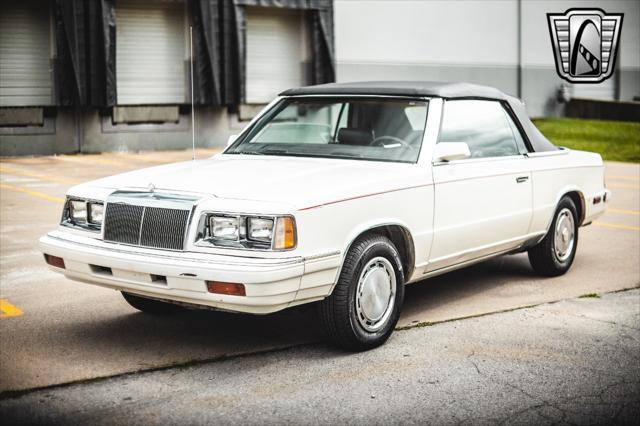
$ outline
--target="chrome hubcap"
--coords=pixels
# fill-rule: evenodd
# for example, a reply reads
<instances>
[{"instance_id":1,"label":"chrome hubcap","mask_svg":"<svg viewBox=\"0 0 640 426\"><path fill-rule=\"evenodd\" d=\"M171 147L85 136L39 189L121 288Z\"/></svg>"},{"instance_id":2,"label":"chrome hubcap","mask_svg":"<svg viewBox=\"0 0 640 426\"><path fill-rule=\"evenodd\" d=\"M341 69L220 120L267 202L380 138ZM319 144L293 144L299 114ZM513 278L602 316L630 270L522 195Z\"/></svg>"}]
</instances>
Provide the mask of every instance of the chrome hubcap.
<instances>
[{"instance_id":1,"label":"chrome hubcap","mask_svg":"<svg viewBox=\"0 0 640 426\"><path fill-rule=\"evenodd\" d=\"M385 325L393 310L395 300L396 286L396 276L392 265L385 257L376 257L368 262L363 269L359 277L355 300L356 313L359 324L366 330L372 332L379 330Z\"/></svg>"},{"instance_id":2,"label":"chrome hubcap","mask_svg":"<svg viewBox=\"0 0 640 426\"><path fill-rule=\"evenodd\" d=\"M570 210L565 208L560 211L556 224L554 238L554 249L556 257L559 261L563 262L570 257L574 247L575 237L575 225L573 216Z\"/></svg>"}]
</instances>

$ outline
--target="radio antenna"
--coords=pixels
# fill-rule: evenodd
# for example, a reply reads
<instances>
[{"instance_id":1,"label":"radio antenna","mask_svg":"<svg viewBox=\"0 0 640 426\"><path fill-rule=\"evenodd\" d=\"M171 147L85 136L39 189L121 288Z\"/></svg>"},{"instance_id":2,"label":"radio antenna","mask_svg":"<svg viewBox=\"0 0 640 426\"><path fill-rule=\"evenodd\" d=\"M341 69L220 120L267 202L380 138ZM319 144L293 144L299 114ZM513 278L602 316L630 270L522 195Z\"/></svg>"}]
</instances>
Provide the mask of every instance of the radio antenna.
<instances>
[{"instance_id":1,"label":"radio antenna","mask_svg":"<svg viewBox=\"0 0 640 426\"><path fill-rule=\"evenodd\" d=\"M190 26L189 36L190 40L190 86L191 108L191 117L192 139L192 160L196 161L195 160L195 127L194 104L194 66L193 45L192 26Z\"/></svg>"}]
</instances>

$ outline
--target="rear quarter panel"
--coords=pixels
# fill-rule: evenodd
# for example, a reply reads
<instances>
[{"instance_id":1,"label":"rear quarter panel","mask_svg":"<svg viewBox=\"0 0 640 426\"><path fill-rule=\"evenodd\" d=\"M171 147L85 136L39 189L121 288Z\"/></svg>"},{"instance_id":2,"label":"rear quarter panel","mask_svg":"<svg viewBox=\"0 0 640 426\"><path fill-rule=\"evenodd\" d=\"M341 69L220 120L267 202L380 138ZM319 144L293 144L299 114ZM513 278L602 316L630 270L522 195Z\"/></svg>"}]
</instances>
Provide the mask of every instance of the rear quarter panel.
<instances>
[{"instance_id":1,"label":"rear quarter panel","mask_svg":"<svg viewBox=\"0 0 640 426\"><path fill-rule=\"evenodd\" d=\"M534 154L530 157L533 183L533 213L530 233L546 231L551 222L557 205L562 196L570 192L575 191L581 195L584 218L583 223L588 223L604 211L604 203L593 204L594 197L603 195L604 189L604 167L601 155L589 152L565 150L559 153L547 154Z\"/></svg>"}]
</instances>

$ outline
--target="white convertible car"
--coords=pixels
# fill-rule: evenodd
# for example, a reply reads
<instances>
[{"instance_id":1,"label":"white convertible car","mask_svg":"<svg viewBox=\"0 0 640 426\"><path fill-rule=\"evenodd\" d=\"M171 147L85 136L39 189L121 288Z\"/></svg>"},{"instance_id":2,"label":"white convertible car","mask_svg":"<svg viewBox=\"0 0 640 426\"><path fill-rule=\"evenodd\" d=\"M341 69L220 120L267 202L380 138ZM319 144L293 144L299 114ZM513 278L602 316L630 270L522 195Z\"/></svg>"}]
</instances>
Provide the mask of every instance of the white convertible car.
<instances>
[{"instance_id":1,"label":"white convertible car","mask_svg":"<svg viewBox=\"0 0 640 426\"><path fill-rule=\"evenodd\" d=\"M541 275L554 276L567 272L575 258L579 229L602 214L611 195L604 185L603 164L600 155L554 147L533 125L520 101L492 88L461 83L401 82L373 82L321 85L285 91L256 117L224 152L209 159L164 165L97 180L70 188L59 228L42 237L40 243L47 264L70 279L120 290L127 302L141 311L160 314L195 305L230 311L265 314L300 304L319 301L319 316L330 340L349 350L364 350L382 344L393 331L401 311L405 285L499 255L527 251L533 269Z\"/></svg>"}]
</instances>

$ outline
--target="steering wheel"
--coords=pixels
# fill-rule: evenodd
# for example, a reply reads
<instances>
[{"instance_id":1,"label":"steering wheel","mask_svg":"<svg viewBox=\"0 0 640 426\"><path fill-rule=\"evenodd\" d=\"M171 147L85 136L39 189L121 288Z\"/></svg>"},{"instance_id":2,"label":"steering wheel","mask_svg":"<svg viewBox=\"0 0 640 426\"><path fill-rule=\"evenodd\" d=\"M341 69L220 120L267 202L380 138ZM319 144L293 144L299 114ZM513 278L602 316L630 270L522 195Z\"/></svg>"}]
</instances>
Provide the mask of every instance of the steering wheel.
<instances>
[{"instance_id":1,"label":"steering wheel","mask_svg":"<svg viewBox=\"0 0 640 426\"><path fill-rule=\"evenodd\" d=\"M412 148L412 147L409 143L402 139L398 137L389 135L384 135L375 138L371 141L370 146L384 146L384 145L383 141L386 140L401 144L402 147L408 148Z\"/></svg>"}]
</instances>

